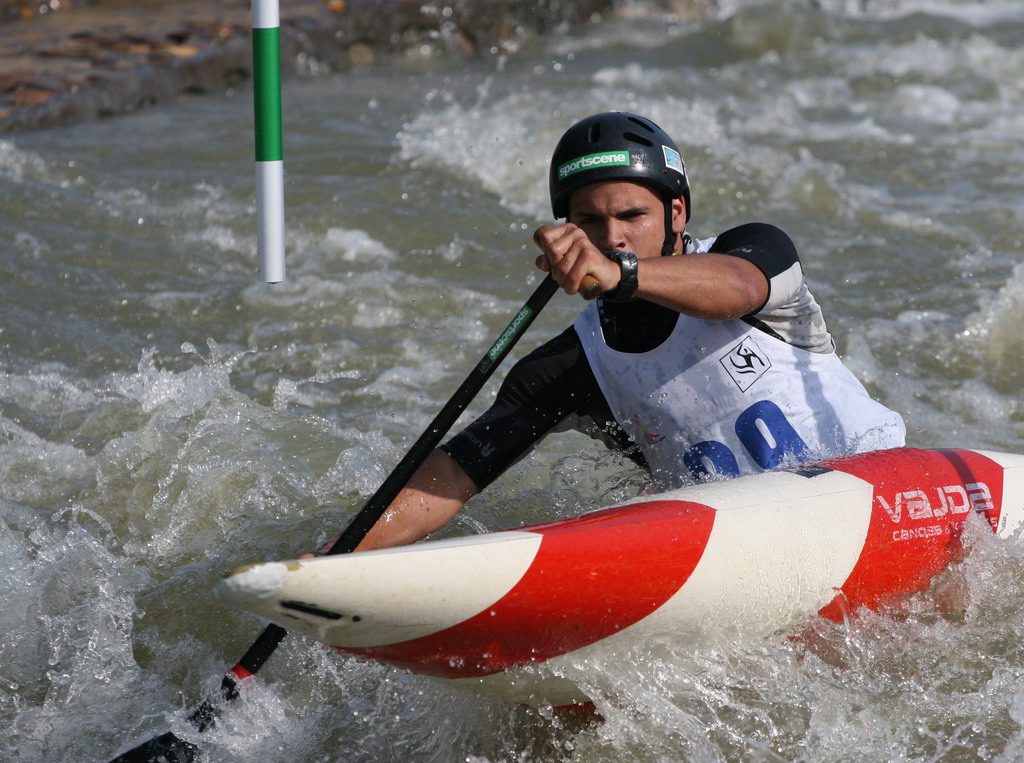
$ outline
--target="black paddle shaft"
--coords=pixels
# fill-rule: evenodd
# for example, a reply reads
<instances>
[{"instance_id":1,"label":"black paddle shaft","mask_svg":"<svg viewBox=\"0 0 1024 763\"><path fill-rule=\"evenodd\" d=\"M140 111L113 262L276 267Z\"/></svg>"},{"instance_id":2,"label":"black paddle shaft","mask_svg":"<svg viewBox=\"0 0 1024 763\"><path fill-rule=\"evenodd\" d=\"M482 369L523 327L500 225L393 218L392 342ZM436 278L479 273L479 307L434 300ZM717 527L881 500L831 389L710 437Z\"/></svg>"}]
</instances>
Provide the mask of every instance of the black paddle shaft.
<instances>
[{"instance_id":1,"label":"black paddle shaft","mask_svg":"<svg viewBox=\"0 0 1024 763\"><path fill-rule=\"evenodd\" d=\"M556 282L548 274L492 346L404 457L360 511L326 554L331 555L352 552L367 535L417 470L436 447L557 290ZM286 629L270 623L238 662L223 678L217 696L205 698L187 717L200 734L214 724L222 702L234 700L238 696L237 681L258 671L274 652L286 634ZM195 745L178 737L172 732L166 732L118 756L110 763L188 763L194 760L197 750Z\"/></svg>"}]
</instances>

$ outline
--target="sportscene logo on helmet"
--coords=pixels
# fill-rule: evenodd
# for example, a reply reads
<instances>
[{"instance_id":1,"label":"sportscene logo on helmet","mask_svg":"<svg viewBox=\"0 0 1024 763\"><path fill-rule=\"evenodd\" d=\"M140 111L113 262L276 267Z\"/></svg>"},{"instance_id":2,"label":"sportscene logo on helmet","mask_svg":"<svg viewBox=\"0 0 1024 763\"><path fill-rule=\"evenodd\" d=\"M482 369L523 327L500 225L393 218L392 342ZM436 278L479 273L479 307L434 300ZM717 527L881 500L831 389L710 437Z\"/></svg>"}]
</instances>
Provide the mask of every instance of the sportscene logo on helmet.
<instances>
[{"instance_id":1,"label":"sportscene logo on helmet","mask_svg":"<svg viewBox=\"0 0 1024 763\"><path fill-rule=\"evenodd\" d=\"M563 180L571 174L599 166L628 166L631 162L629 151L613 151L586 155L575 159L560 166L557 171L559 180Z\"/></svg>"}]
</instances>

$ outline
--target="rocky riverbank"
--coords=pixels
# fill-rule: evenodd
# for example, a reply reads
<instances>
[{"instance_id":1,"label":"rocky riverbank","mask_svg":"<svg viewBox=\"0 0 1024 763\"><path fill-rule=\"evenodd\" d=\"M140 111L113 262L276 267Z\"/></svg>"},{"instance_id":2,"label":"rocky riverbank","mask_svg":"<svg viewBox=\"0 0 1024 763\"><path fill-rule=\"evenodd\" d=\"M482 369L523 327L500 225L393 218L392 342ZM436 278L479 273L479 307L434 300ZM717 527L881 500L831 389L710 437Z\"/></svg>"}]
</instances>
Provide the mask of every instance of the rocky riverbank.
<instances>
[{"instance_id":1,"label":"rocky riverbank","mask_svg":"<svg viewBox=\"0 0 1024 763\"><path fill-rule=\"evenodd\" d=\"M251 75L251 6L248 0L223 0L217 3L192 0L52 0L48 3L2 0L0 7L0 135L123 114L151 105L172 101L183 94L221 93L247 82ZM299 70L344 71L398 55L488 56L510 54L537 35L590 23L616 11L616 0L449 0L441 5L412 0L280 0L282 63L286 76ZM704 0L674 0L685 5L700 5Z\"/></svg>"}]
</instances>

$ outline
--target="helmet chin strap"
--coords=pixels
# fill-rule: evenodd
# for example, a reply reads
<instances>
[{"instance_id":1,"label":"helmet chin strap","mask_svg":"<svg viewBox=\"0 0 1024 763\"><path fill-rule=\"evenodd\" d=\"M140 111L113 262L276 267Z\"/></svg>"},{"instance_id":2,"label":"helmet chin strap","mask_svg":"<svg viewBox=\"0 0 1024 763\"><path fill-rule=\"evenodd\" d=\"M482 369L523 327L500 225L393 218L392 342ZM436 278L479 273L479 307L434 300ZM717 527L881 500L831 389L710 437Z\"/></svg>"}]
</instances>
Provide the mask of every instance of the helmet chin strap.
<instances>
[{"instance_id":1,"label":"helmet chin strap","mask_svg":"<svg viewBox=\"0 0 1024 763\"><path fill-rule=\"evenodd\" d=\"M672 199L664 199L665 219L665 237L662 248L661 256L673 256L676 243L678 236L672 229Z\"/></svg>"}]
</instances>

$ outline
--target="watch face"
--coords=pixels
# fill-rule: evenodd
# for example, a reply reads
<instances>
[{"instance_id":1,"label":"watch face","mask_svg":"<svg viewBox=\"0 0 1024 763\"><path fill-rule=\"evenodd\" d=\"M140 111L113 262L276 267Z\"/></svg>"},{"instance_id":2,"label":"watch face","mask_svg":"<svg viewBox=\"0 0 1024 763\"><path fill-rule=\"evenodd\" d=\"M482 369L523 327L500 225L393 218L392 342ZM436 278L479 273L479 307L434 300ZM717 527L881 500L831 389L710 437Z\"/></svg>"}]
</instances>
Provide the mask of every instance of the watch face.
<instances>
[{"instance_id":1,"label":"watch face","mask_svg":"<svg viewBox=\"0 0 1024 763\"><path fill-rule=\"evenodd\" d=\"M635 254L633 252L613 250L605 251L602 253L608 258L616 261L621 264L624 260L628 261L630 257L635 258Z\"/></svg>"}]
</instances>

